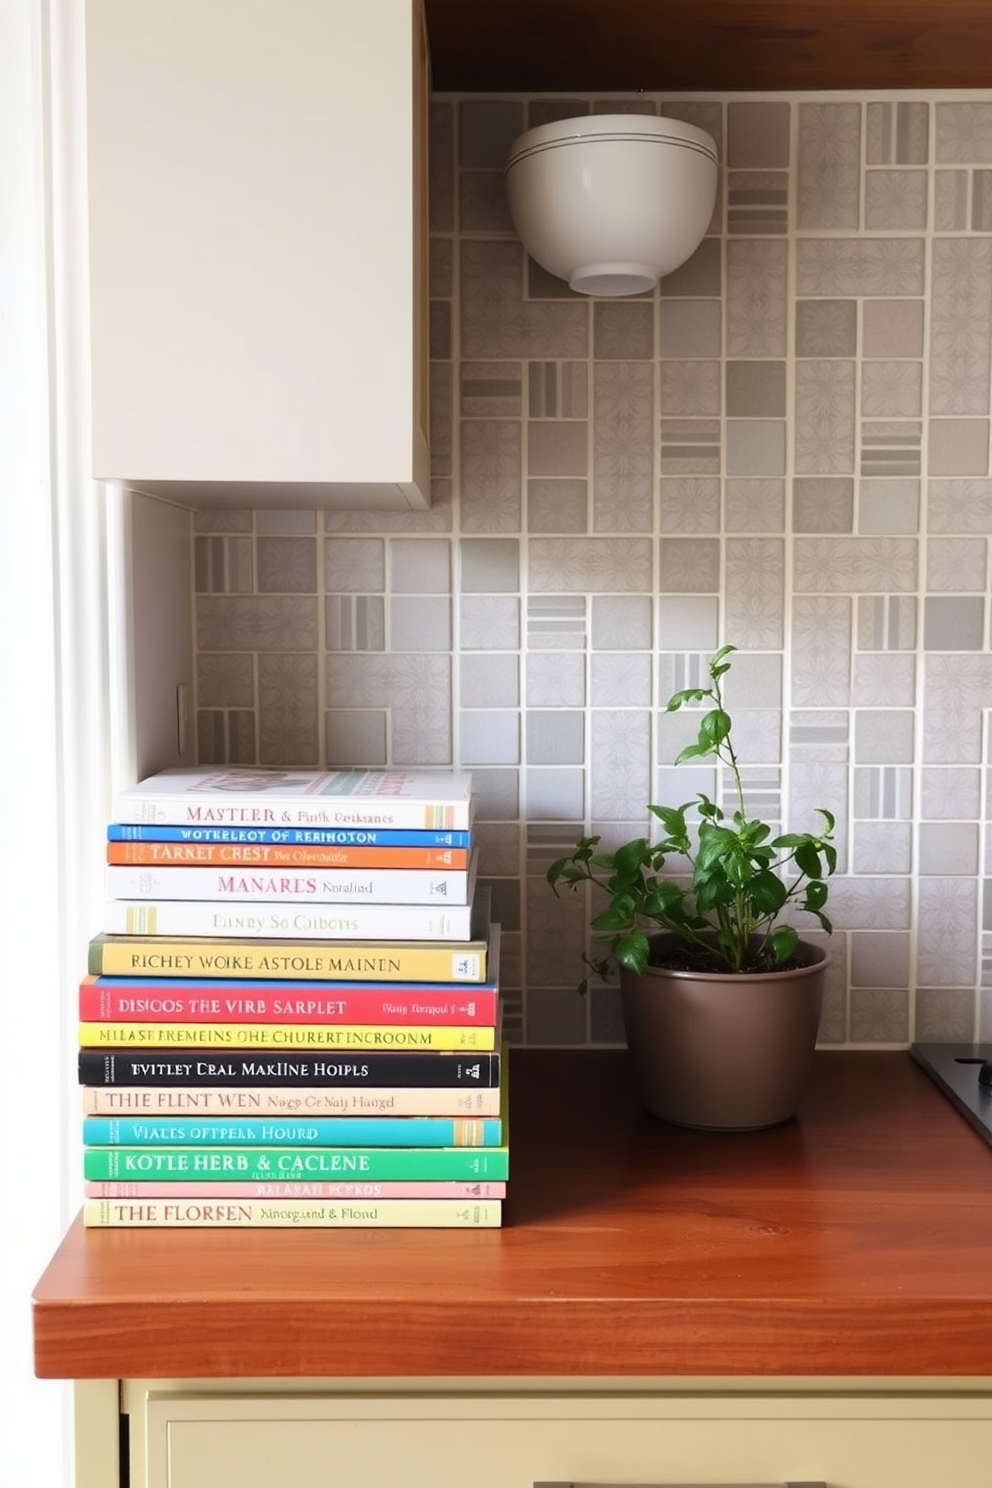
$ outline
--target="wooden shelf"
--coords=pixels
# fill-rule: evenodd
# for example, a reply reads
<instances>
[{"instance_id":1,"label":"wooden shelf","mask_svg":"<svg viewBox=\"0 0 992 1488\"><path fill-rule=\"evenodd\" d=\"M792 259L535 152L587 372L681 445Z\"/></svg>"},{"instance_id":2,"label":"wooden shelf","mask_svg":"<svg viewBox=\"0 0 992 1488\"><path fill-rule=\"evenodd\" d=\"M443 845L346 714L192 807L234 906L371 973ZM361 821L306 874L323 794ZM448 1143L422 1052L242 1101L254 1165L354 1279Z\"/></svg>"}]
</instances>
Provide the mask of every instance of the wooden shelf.
<instances>
[{"instance_id":1,"label":"wooden shelf","mask_svg":"<svg viewBox=\"0 0 992 1488\"><path fill-rule=\"evenodd\" d=\"M636 1109L625 1053L526 1050L511 1056L511 1174L502 1231L90 1230L74 1222L34 1293L36 1371L45 1378L106 1378L625 1376L992 1376L992 1152L904 1053L820 1052L798 1120L759 1134L704 1134L668 1127Z\"/></svg>"}]
</instances>

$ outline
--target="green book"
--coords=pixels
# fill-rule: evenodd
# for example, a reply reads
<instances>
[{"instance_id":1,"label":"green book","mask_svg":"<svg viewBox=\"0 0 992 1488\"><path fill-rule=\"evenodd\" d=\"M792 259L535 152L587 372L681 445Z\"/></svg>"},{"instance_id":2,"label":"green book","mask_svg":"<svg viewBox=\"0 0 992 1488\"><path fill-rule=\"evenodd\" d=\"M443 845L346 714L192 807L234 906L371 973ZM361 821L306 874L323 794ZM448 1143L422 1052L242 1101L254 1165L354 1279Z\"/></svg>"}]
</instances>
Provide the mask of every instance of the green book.
<instances>
[{"instance_id":1,"label":"green book","mask_svg":"<svg viewBox=\"0 0 992 1488\"><path fill-rule=\"evenodd\" d=\"M510 1173L508 1144L495 1147L386 1148L210 1147L161 1147L133 1146L84 1148L84 1176L86 1180L163 1181L213 1180L250 1181L292 1180L296 1182L336 1180L506 1180Z\"/></svg>"}]
</instances>

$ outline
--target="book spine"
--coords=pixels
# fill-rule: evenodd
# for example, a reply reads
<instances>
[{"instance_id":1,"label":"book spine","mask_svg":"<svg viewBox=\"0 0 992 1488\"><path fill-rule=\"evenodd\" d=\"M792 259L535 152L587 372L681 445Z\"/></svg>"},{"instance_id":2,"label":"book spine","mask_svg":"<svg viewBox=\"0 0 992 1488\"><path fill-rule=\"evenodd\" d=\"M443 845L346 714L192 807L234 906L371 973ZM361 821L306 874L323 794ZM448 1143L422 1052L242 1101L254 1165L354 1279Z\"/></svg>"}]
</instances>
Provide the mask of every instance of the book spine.
<instances>
[{"instance_id":1,"label":"book spine","mask_svg":"<svg viewBox=\"0 0 992 1488\"><path fill-rule=\"evenodd\" d=\"M407 847L468 849L473 836L470 830L381 830L377 829L261 828L226 826L173 826L115 822L107 826L107 842L135 842L241 844L296 846L367 847L386 848Z\"/></svg>"},{"instance_id":2,"label":"book spine","mask_svg":"<svg viewBox=\"0 0 992 1488\"><path fill-rule=\"evenodd\" d=\"M322 1087L292 1088L197 1087L83 1086L81 1094L84 1115L114 1115L143 1113L146 1117L196 1111L211 1115L225 1115L232 1112L274 1116L303 1113L316 1116L353 1115L426 1116L439 1115L465 1117L495 1116L499 1114L499 1088L475 1090L456 1087L359 1090L343 1090Z\"/></svg>"},{"instance_id":3,"label":"book spine","mask_svg":"<svg viewBox=\"0 0 992 1488\"><path fill-rule=\"evenodd\" d=\"M371 1183L351 1182L286 1183L282 1182L178 1182L174 1183L142 1182L91 1182L84 1183L84 1197L92 1199L123 1199L144 1200L162 1198L239 1198L277 1200L452 1199L457 1200L505 1198L507 1188L506 1182L404 1181Z\"/></svg>"},{"instance_id":4,"label":"book spine","mask_svg":"<svg viewBox=\"0 0 992 1488\"><path fill-rule=\"evenodd\" d=\"M287 791L246 789L233 779L227 787L178 780L157 786L155 778L119 793L113 804L112 818L115 822L180 826L235 826L269 828L429 830L434 831L471 830L472 803L469 791L433 798L393 791L369 794L356 790L333 791L331 780L314 779L306 788Z\"/></svg>"},{"instance_id":5,"label":"book spine","mask_svg":"<svg viewBox=\"0 0 992 1488\"><path fill-rule=\"evenodd\" d=\"M435 871L468 870L470 853L466 848L325 846L235 843L157 842L109 840L106 849L106 862L112 865L140 865L152 867L194 866L270 868L366 869L370 870Z\"/></svg>"},{"instance_id":6,"label":"book spine","mask_svg":"<svg viewBox=\"0 0 992 1488\"><path fill-rule=\"evenodd\" d=\"M104 931L110 934L184 937L191 936L300 940L321 939L341 941L376 940L468 941L472 930L471 905L446 905L346 904L339 906L293 902L274 904L265 901L233 900L220 903L210 900L144 900L108 898L104 907Z\"/></svg>"},{"instance_id":7,"label":"book spine","mask_svg":"<svg viewBox=\"0 0 992 1488\"><path fill-rule=\"evenodd\" d=\"M135 1146L222 1147L241 1146L346 1147L356 1145L376 1147L496 1147L502 1142L502 1124L500 1118L416 1117L367 1116L363 1117L304 1117L246 1118L229 1115L215 1120L203 1115L173 1114L165 1118L84 1116L82 1138L85 1146Z\"/></svg>"},{"instance_id":8,"label":"book spine","mask_svg":"<svg viewBox=\"0 0 992 1488\"><path fill-rule=\"evenodd\" d=\"M411 906L467 906L472 882L468 870L441 871L397 868L368 869L278 868L238 865L231 867L185 865L141 866L110 864L105 869L105 890L111 900L213 901L214 905L241 904L338 904L364 908L368 905Z\"/></svg>"},{"instance_id":9,"label":"book spine","mask_svg":"<svg viewBox=\"0 0 992 1488\"><path fill-rule=\"evenodd\" d=\"M494 1026L338 1025L270 1023L272 1024L217 1022L212 1023L106 1022L85 1021L78 1024L79 1047L97 1049L139 1045L162 1048L198 1046L218 1051L240 1047L287 1050L316 1048L345 1051L405 1049L434 1050L491 1050L496 1047L497 1032Z\"/></svg>"},{"instance_id":10,"label":"book spine","mask_svg":"<svg viewBox=\"0 0 992 1488\"><path fill-rule=\"evenodd\" d=\"M133 1146L83 1147L83 1180L122 1181L212 1180L217 1181L368 1181L507 1180L509 1176L508 1146L492 1148L248 1148L193 1148Z\"/></svg>"},{"instance_id":11,"label":"book spine","mask_svg":"<svg viewBox=\"0 0 992 1488\"><path fill-rule=\"evenodd\" d=\"M483 939L454 945L374 943L315 944L302 941L250 941L234 938L206 941L175 937L128 935L115 937L104 934L90 940L87 969L93 975L197 976L212 979L247 978L307 981L356 978L393 982L435 981L479 984L486 978L487 947Z\"/></svg>"},{"instance_id":12,"label":"book spine","mask_svg":"<svg viewBox=\"0 0 992 1488\"><path fill-rule=\"evenodd\" d=\"M405 988L393 995L387 988L366 991L359 987L342 990L339 983L307 983L301 996L299 984L254 982L187 983L179 979L138 980L87 978L79 984L78 1011L81 1021L114 1020L172 1022L225 1021L339 1023L440 1026L495 1025L499 993L493 987L469 991L439 987Z\"/></svg>"},{"instance_id":13,"label":"book spine","mask_svg":"<svg viewBox=\"0 0 992 1488\"><path fill-rule=\"evenodd\" d=\"M82 1048L78 1055L79 1084L105 1087L224 1087L379 1090L397 1087L492 1089L500 1084L502 1052L463 1054L439 1052L364 1052L358 1057L347 1055L342 1058L307 1053L286 1055L231 1051L182 1053L166 1048L135 1050L103 1050Z\"/></svg>"},{"instance_id":14,"label":"book spine","mask_svg":"<svg viewBox=\"0 0 992 1488\"><path fill-rule=\"evenodd\" d=\"M360 1200L331 1203L319 1200L199 1200L180 1199L143 1201L86 1199L83 1204L84 1227L163 1228L496 1228L501 1225L501 1200L458 1200L430 1199Z\"/></svg>"}]
</instances>

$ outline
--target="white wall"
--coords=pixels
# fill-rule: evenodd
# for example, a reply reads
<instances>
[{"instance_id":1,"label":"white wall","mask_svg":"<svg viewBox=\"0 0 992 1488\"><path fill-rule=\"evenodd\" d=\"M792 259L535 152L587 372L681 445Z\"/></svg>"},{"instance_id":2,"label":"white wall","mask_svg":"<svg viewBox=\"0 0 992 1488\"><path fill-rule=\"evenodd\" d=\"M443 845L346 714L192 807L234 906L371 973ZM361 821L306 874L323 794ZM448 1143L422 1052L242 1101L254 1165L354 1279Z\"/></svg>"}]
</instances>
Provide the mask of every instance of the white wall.
<instances>
[{"instance_id":1,"label":"white wall","mask_svg":"<svg viewBox=\"0 0 992 1488\"><path fill-rule=\"evenodd\" d=\"M0 0L0 439L0 499L4 525L0 581L3 699L0 709L0 818L6 850L0 860L0 978L3 1000L4 1175L0 1184L0 1347L5 1379L0 1401L0 1481L4 1488L51 1488L70 1482L68 1386L33 1378L30 1295L79 1201L74 1159L79 1146L72 997L94 921L92 856L105 821L106 721L103 516L80 440L85 403L83 294L85 261L80 251L81 66L80 5L68 0Z\"/></svg>"}]
</instances>

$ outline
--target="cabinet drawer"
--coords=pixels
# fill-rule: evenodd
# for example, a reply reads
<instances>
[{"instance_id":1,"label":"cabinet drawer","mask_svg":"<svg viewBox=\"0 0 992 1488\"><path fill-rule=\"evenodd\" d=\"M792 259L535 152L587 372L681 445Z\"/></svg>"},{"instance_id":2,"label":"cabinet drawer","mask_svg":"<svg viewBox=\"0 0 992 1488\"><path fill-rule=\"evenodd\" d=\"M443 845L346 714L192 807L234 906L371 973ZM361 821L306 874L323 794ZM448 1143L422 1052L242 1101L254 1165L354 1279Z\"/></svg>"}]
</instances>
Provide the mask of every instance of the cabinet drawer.
<instances>
[{"instance_id":1,"label":"cabinet drawer","mask_svg":"<svg viewBox=\"0 0 992 1488\"><path fill-rule=\"evenodd\" d=\"M289 1481L296 1488L352 1488L533 1488L537 1484L658 1485L774 1485L822 1483L830 1488L932 1488L935 1483L978 1482L992 1457L992 1401L987 1397L912 1396L638 1395L354 1395L162 1392L148 1389L141 1418L132 1420L132 1488L278 1488Z\"/></svg>"}]
</instances>

